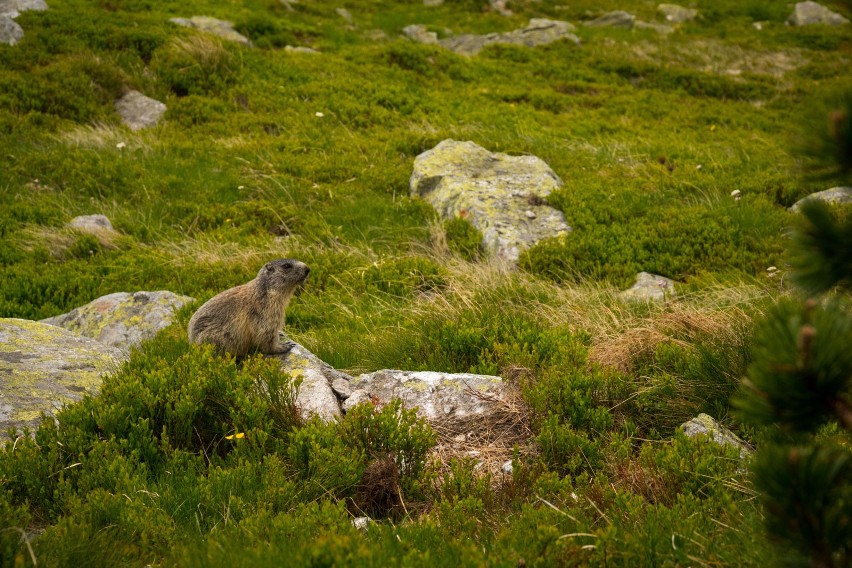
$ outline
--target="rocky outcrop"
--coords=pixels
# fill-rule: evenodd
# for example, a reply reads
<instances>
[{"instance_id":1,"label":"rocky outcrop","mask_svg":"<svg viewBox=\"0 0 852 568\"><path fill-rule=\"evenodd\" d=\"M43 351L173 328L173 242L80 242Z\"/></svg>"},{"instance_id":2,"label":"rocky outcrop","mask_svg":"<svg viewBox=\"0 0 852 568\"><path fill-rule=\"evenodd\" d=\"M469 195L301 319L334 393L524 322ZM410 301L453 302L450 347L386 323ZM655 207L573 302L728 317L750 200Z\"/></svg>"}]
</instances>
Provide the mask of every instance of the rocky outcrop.
<instances>
[{"instance_id":1,"label":"rocky outcrop","mask_svg":"<svg viewBox=\"0 0 852 568\"><path fill-rule=\"evenodd\" d=\"M657 8L658 13L662 15L668 23L682 23L690 21L694 19L698 16L698 10L687 8L674 4L660 4Z\"/></svg>"},{"instance_id":2,"label":"rocky outcrop","mask_svg":"<svg viewBox=\"0 0 852 568\"><path fill-rule=\"evenodd\" d=\"M233 23L207 16L194 16L190 18L170 18L169 21L173 23L181 26L193 28L206 33L212 34L225 40L234 42L249 46L252 45L250 40L241 34L234 30Z\"/></svg>"},{"instance_id":3,"label":"rocky outcrop","mask_svg":"<svg viewBox=\"0 0 852 568\"><path fill-rule=\"evenodd\" d=\"M115 107L124 124L134 131L155 126L166 112L167 108L165 104L152 98L150 98L135 90L131 90L122 97L115 101Z\"/></svg>"},{"instance_id":4,"label":"rocky outcrop","mask_svg":"<svg viewBox=\"0 0 852 568\"><path fill-rule=\"evenodd\" d=\"M812 200L816 200L821 201L830 205L845 205L852 204L852 187L835 187L830 189L811 194L800 200L790 207L790 211L798 212L801 206L805 201Z\"/></svg>"},{"instance_id":5,"label":"rocky outcrop","mask_svg":"<svg viewBox=\"0 0 852 568\"><path fill-rule=\"evenodd\" d=\"M618 28L631 29L634 27L636 19L634 15L624 11L614 11L605 14L593 20L585 22L585 25L591 27L613 27Z\"/></svg>"},{"instance_id":6,"label":"rocky outcrop","mask_svg":"<svg viewBox=\"0 0 852 568\"><path fill-rule=\"evenodd\" d=\"M24 29L14 20L21 12L29 10L47 10L48 7L44 0L0 0L0 43L10 45L14 45L22 39L24 35Z\"/></svg>"},{"instance_id":7,"label":"rocky outcrop","mask_svg":"<svg viewBox=\"0 0 852 568\"><path fill-rule=\"evenodd\" d=\"M793 12L789 17L787 21L790 25L799 26L819 24L826 25L842 25L848 23L848 19L830 10L821 4L811 1L801 2L796 4Z\"/></svg>"},{"instance_id":8,"label":"rocky outcrop","mask_svg":"<svg viewBox=\"0 0 852 568\"><path fill-rule=\"evenodd\" d=\"M406 35L416 41L427 43L435 43L462 55L469 56L475 55L488 45L501 44L521 45L532 47L549 44L564 39L577 43L581 40L572 33L576 28L568 22L544 19L531 19L526 27L506 32L480 35L472 34L466 34L438 40L435 34L427 31L423 26L406 27Z\"/></svg>"},{"instance_id":9,"label":"rocky outcrop","mask_svg":"<svg viewBox=\"0 0 852 568\"><path fill-rule=\"evenodd\" d=\"M0 437L4 437L10 427L35 429L42 413L51 415L65 403L79 400L85 394L96 394L100 388L102 373L114 367L123 358L120 351L104 344L58 327L32 321L16 319L0 319Z\"/></svg>"},{"instance_id":10,"label":"rocky outcrop","mask_svg":"<svg viewBox=\"0 0 852 568\"><path fill-rule=\"evenodd\" d=\"M534 156L511 156L500 153L493 153L471 142L444 140L434 148L416 157L410 181L411 194L419 196L432 205L443 218L464 217L483 234L483 247L492 255L511 264L516 263L520 253L542 239L568 233L571 229L567 224L563 213L547 205L545 200L550 193L564 184L545 162Z\"/></svg>"},{"instance_id":11,"label":"rocky outcrop","mask_svg":"<svg viewBox=\"0 0 852 568\"><path fill-rule=\"evenodd\" d=\"M697 417L690 420L681 426L685 435L691 438L694 438L699 435L703 435L720 445L729 445L738 448L740 452L740 457L744 458L752 453L752 449L741 439L728 429L723 426L710 416L701 412Z\"/></svg>"},{"instance_id":12,"label":"rocky outcrop","mask_svg":"<svg viewBox=\"0 0 852 568\"><path fill-rule=\"evenodd\" d=\"M499 407L506 397L506 385L500 377L487 375L455 374L427 371L383 370L360 375L351 381L353 391L346 403L347 407L355 406L349 401L374 400L384 404L394 399L401 399L406 407L412 408L417 407L419 414L431 422L444 426L484 417L499 412Z\"/></svg>"},{"instance_id":13,"label":"rocky outcrop","mask_svg":"<svg viewBox=\"0 0 852 568\"><path fill-rule=\"evenodd\" d=\"M662 301L675 295L674 287L674 283L671 279L658 275L645 272L641 272L637 274L635 284L630 288L620 293L620 297L625 300L632 301Z\"/></svg>"},{"instance_id":14,"label":"rocky outcrop","mask_svg":"<svg viewBox=\"0 0 852 568\"><path fill-rule=\"evenodd\" d=\"M86 305L76 308L65 314L41 320L41 323L57 326L119 349L127 350L145 340L151 338L171 323L176 310L195 299L165 291L148 292L141 291L132 294L124 292L115 293L100 297Z\"/></svg>"},{"instance_id":15,"label":"rocky outcrop","mask_svg":"<svg viewBox=\"0 0 852 568\"><path fill-rule=\"evenodd\" d=\"M348 375L336 370L321 360L301 345L296 344L288 354L279 357L282 362L281 370L293 378L301 381L299 388L296 402L300 409L303 417L307 419L316 415L326 421L338 418L342 415L338 399L331 387L332 383L340 379L347 381L353 379Z\"/></svg>"}]
</instances>

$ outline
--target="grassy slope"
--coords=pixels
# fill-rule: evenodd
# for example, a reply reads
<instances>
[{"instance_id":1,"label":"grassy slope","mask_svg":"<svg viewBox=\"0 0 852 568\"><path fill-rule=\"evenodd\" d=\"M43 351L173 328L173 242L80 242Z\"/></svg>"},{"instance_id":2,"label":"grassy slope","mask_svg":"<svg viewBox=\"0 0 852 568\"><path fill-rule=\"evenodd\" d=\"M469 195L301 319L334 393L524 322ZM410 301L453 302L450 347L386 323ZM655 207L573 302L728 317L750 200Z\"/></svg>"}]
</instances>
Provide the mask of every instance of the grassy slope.
<instances>
[{"instance_id":1,"label":"grassy slope","mask_svg":"<svg viewBox=\"0 0 852 568\"><path fill-rule=\"evenodd\" d=\"M428 562L555 563L762 563L769 550L743 475L715 449L671 437L672 428L698 410L726 417L727 399L746 363L751 316L779 293L777 281L764 279L765 267L781 265L788 204L837 180L801 181L795 150L803 109L848 84L849 29L795 29L782 25L790 9L781 2L698 1L703 18L666 37L651 32L580 28L581 46L566 42L538 48L493 47L470 59L398 37L403 25L422 22L440 33L484 32L522 27L531 16L579 21L610 9L624 9L653 21L654 2L520 2L510 19L482 10L482 2L450 2L432 9L415 2L347 2L356 27L348 28L331 3L302 0L291 13L278 1L215 2L67 1L18 18L27 33L20 45L0 50L0 316L42 319L111 292L163 288L201 298L249 279L265 259L292 255L312 265L311 281L288 315L289 331L335 366L354 370L394 367L515 374L523 384L539 450L509 485L477 482L463 463L452 472L453 483L416 482L428 512L398 525L382 525L364 539L351 529L341 504L355 492L352 480L329 486L324 498L292 479L301 471L284 446L264 447L264 466L238 454L208 464L190 447L181 455L159 445L164 460L188 460L200 475L175 482L161 465L138 468L138 434L121 432L107 451L125 476L73 471L24 488L9 480L41 465L51 472L94 457L86 422L69 414L69 431L79 431L79 452L66 455L33 452L0 476L14 495L1 503L6 522L50 527L33 546L57 563L71 563L76 554L109 562L263 563L300 552L317 563L347 557L383 565L390 553L401 563ZM442 228L428 207L406 196L413 157L445 138L470 139L491 150L538 155L567 182L552 200L575 229L570 238L543 243L523 258L524 272L511 277L448 253ZM611 295L642 269L686 281L689 295L665 309L621 306ZM135 134L120 126L111 103L128 86L165 102L170 108L161 127ZM197 14L230 19L257 44L253 50L225 44L166 23L167 18ZM101 244L62 228L71 216L105 212L124 236ZM177 326L159 341L189 359L187 376L198 374ZM126 503L116 496L142 488L169 500ZM235 530L227 521L232 494L242 503ZM314 46L322 55L288 54L286 44ZM154 361L162 345L138 352L139 365ZM6 554L26 556L17 541L7 540ZM268 493L279 484L291 493L276 502ZM286 539L304 532L323 535L320 541ZM589 357L617 371L586 366ZM387 39L370 39L370 30L383 30ZM93 536L91 548L70 546ZM127 371L117 381L139 380Z\"/></svg>"}]
</instances>

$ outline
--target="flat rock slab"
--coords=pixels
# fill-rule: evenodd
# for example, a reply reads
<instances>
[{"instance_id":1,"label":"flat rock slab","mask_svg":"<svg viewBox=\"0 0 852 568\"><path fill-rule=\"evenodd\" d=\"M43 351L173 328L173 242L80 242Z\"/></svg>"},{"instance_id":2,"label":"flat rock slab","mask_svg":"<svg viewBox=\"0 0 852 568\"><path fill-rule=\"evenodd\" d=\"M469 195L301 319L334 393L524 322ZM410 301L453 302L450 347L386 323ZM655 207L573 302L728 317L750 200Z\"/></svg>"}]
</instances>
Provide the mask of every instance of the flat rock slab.
<instances>
[{"instance_id":1,"label":"flat rock slab","mask_svg":"<svg viewBox=\"0 0 852 568\"><path fill-rule=\"evenodd\" d=\"M151 338L173 322L174 311L194 299L190 297L178 295L168 291L150 292L142 291L133 293L119 292L103 296L83 306L76 308L65 314L41 320L41 323L57 326L125 351L145 340Z\"/></svg>"},{"instance_id":2,"label":"flat rock slab","mask_svg":"<svg viewBox=\"0 0 852 568\"><path fill-rule=\"evenodd\" d=\"M804 198L798 201L788 209L794 212L798 212L802 204L809 200L816 200L821 201L830 205L845 205L852 204L852 187L836 187L811 194Z\"/></svg>"},{"instance_id":3,"label":"flat rock slab","mask_svg":"<svg viewBox=\"0 0 852 568\"><path fill-rule=\"evenodd\" d=\"M630 288L620 293L620 297L625 300L632 301L664 301L666 297L671 297L675 295L674 287L674 283L671 279L658 275L645 272L639 272L636 277L636 283Z\"/></svg>"},{"instance_id":4,"label":"flat rock slab","mask_svg":"<svg viewBox=\"0 0 852 568\"><path fill-rule=\"evenodd\" d=\"M752 453L752 449L741 439L728 429L721 425L713 418L707 414L701 413L697 417L690 420L681 426L685 435L691 438L701 435L705 435L719 445L729 445L740 449L740 457L743 458Z\"/></svg>"},{"instance_id":5,"label":"flat rock slab","mask_svg":"<svg viewBox=\"0 0 852 568\"><path fill-rule=\"evenodd\" d=\"M532 47L549 44L564 39L571 41L577 44L581 41L572 33L576 28L568 22L544 19L531 19L526 27L506 32L481 35L467 34L443 39L436 41L439 45L462 55L469 56L475 55L488 45L499 44L521 45ZM428 39L425 43L434 43L429 35L425 35ZM412 39L423 41L416 37Z\"/></svg>"},{"instance_id":6,"label":"flat rock slab","mask_svg":"<svg viewBox=\"0 0 852 568\"><path fill-rule=\"evenodd\" d=\"M593 20L585 22L585 25L591 27L613 27L618 28L631 29L634 27L636 19L634 15L624 11L614 11L605 14Z\"/></svg>"},{"instance_id":7,"label":"flat rock slab","mask_svg":"<svg viewBox=\"0 0 852 568\"><path fill-rule=\"evenodd\" d=\"M16 319L0 319L0 438L4 438L9 427L35 429L42 413L53 415L63 404L79 400L85 394L96 394L100 388L102 374L114 368L123 357L119 350L61 328L32 321Z\"/></svg>"},{"instance_id":8,"label":"flat rock slab","mask_svg":"<svg viewBox=\"0 0 852 568\"><path fill-rule=\"evenodd\" d=\"M511 156L500 153L493 153L471 142L444 140L434 148L416 156L410 182L411 195L418 195L431 204L444 219L463 217L482 232L484 249L499 259L515 264L521 252L544 238L557 236L571 231L562 212L545 204L544 200L552 191L561 187L563 182L544 161L534 156Z\"/></svg>"},{"instance_id":9,"label":"flat rock slab","mask_svg":"<svg viewBox=\"0 0 852 568\"><path fill-rule=\"evenodd\" d=\"M152 98L150 98L135 90L131 90L122 97L115 101L115 107L124 124L134 131L155 126L166 112L167 108L165 104Z\"/></svg>"},{"instance_id":10,"label":"flat rock slab","mask_svg":"<svg viewBox=\"0 0 852 568\"><path fill-rule=\"evenodd\" d=\"M395 398L401 399L407 408L417 408L420 415L430 421L443 425L491 415L497 412L500 404L506 399L506 383L498 376L468 374L455 374L427 371L382 370L360 375L351 381L353 392L344 404L344 408L350 407L350 401L376 400L384 404Z\"/></svg>"},{"instance_id":11,"label":"flat rock slab","mask_svg":"<svg viewBox=\"0 0 852 568\"><path fill-rule=\"evenodd\" d=\"M695 19L698 15L698 10L687 8L674 4L659 4L656 11L661 14L668 22L675 23L683 23Z\"/></svg>"},{"instance_id":12,"label":"flat rock slab","mask_svg":"<svg viewBox=\"0 0 852 568\"><path fill-rule=\"evenodd\" d=\"M233 23L207 16L194 16L190 18L170 18L169 21L173 23L181 26L193 28L209 34L215 35L225 40L234 42L249 46L252 45L249 39L234 30Z\"/></svg>"},{"instance_id":13,"label":"flat rock slab","mask_svg":"<svg viewBox=\"0 0 852 568\"><path fill-rule=\"evenodd\" d=\"M300 409L302 417L306 419L317 416L326 421L334 420L342 416L338 399L331 385L337 380L342 379L348 381L353 378L348 375L336 370L321 360L301 345L296 344L290 352L278 358L282 361L281 370L295 379L301 379L301 384L298 391L296 402Z\"/></svg>"},{"instance_id":14,"label":"flat rock slab","mask_svg":"<svg viewBox=\"0 0 852 568\"><path fill-rule=\"evenodd\" d=\"M850 21L846 18L830 10L817 2L807 1L796 4L793 12L789 17L787 22L795 26L813 25L817 24L826 25L843 25Z\"/></svg>"}]
</instances>

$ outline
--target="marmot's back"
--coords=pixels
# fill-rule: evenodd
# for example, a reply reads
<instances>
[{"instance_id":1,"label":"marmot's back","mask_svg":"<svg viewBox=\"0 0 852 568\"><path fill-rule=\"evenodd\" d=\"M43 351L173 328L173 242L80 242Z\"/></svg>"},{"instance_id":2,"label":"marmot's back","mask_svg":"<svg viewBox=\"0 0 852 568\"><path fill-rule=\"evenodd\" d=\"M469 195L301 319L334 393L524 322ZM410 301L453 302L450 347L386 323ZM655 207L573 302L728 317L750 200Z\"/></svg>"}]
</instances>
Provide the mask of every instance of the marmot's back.
<instances>
[{"instance_id":1,"label":"marmot's back","mask_svg":"<svg viewBox=\"0 0 852 568\"><path fill-rule=\"evenodd\" d=\"M253 280L220 293L203 304L191 318L188 328L189 341L195 343L211 343L220 350L241 357L254 350L271 354L287 353L293 344L280 342L279 333L283 327L285 310L295 290L307 277L309 269L303 262L291 259L282 259L266 263Z\"/></svg>"}]
</instances>

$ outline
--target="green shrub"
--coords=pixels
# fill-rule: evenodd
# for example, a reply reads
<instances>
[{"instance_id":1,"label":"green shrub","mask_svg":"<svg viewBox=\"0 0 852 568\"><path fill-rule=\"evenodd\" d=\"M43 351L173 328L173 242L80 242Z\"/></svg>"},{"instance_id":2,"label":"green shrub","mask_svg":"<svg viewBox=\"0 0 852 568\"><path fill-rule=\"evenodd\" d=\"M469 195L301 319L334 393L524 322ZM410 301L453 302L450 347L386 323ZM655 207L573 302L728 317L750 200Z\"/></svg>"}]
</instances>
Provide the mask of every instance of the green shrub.
<instances>
[{"instance_id":1,"label":"green shrub","mask_svg":"<svg viewBox=\"0 0 852 568\"><path fill-rule=\"evenodd\" d=\"M446 279L445 270L436 262L428 258L419 256L407 256L388 259L374 264L363 273L363 281L368 287L373 288L383 293L398 296L406 296L418 292L424 292L437 291L444 287Z\"/></svg>"},{"instance_id":2,"label":"green shrub","mask_svg":"<svg viewBox=\"0 0 852 568\"><path fill-rule=\"evenodd\" d=\"M444 221L443 226L446 235L447 243L451 251L457 254L466 260L470 261L474 261L479 259L483 251L482 244L483 237L480 231L473 226L470 222L462 218L454 218Z\"/></svg>"},{"instance_id":3,"label":"green shrub","mask_svg":"<svg viewBox=\"0 0 852 568\"><path fill-rule=\"evenodd\" d=\"M220 40L204 34L197 34L184 39L175 39L155 52L151 62L151 68L166 85L178 96L199 95L217 93L236 82L240 71L240 64L238 60Z\"/></svg>"}]
</instances>

